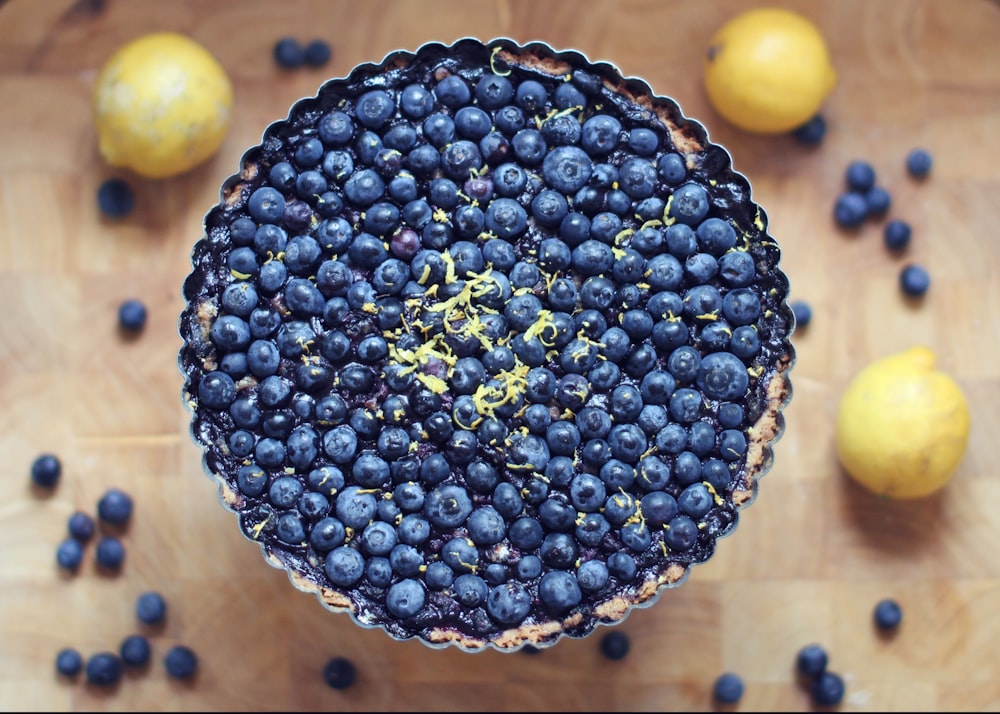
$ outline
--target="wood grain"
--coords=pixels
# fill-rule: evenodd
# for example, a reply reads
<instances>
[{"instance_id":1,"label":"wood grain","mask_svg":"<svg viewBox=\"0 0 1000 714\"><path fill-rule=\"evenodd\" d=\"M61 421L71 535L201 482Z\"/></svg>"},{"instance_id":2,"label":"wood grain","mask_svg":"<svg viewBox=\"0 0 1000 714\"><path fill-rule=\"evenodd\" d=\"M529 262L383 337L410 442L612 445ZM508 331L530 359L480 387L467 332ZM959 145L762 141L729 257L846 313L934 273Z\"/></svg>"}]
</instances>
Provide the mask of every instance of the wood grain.
<instances>
[{"instance_id":1,"label":"wood grain","mask_svg":"<svg viewBox=\"0 0 1000 714\"><path fill-rule=\"evenodd\" d=\"M816 21L830 42L841 81L825 106L829 132L822 146L807 150L789 138L749 136L725 124L709 107L699 82L702 53L711 31L746 4L737 0L582 2L309 1L147 2L119 0L12 0L0 6L0 374L0 474L6 495L0 506L0 708L11 711L274 710L712 711L711 684L721 671L738 672L747 684L739 709L793 711L811 708L792 671L796 650L812 641L823 644L848 685L843 711L984 711L1000 709L1000 557L1000 489L993 441L1000 428L1000 240L996 208L1000 186L1000 6L986 0L779 1ZM794 296L811 302L814 322L795 336L794 395L774 466L735 533L681 586L621 625L633 640L629 658L611 663L600 656L595 639L565 641L539 655L436 651L355 626L292 588L284 574L267 566L221 506L188 433L176 362L181 282L204 215L242 154L295 99L313 94L321 81L395 49L466 36L540 39L612 62L679 101L686 114L705 123L751 181L782 249ZM183 178L154 182L136 180L138 210L124 221L107 221L96 211L95 188L113 172L98 158L89 101L96 70L119 44L154 28L188 33L216 53L234 80L238 113L227 142L214 159ZM853 487L836 464L831 443L833 411L847 380L868 361L917 343L928 343L969 394L973 427L969 450L952 483L936 497L909 504L881 501ZM64 578L54 566L54 551L73 509L94 512L97 499L111 485L130 490L136 502L123 573L108 577L95 572L91 550L79 575ZM111 649L138 627L132 608L138 592L161 589L171 605L167 624L152 633L155 663L106 692L54 676L56 650L71 644L86 654ZM880 223L847 237L835 228L830 213L848 161L867 158L894 197L890 214L914 225L912 248L901 258L882 249ZM289 72L274 67L270 48L279 36L331 39L335 57L326 69ZM191 686L168 681L160 661L168 646L182 641L201 655L201 673ZM32 491L28 474L35 455L55 451L65 465L62 482L49 496ZM140 339L126 340L116 331L116 306L134 295L149 305L150 321ZM924 301L908 303L897 288L898 271L910 259L928 266L934 283ZM350 655L359 666L359 685L339 693L322 683L321 668L334 655ZM882 597L898 598L905 621L895 638L879 638L871 626L872 607ZM904 156L915 145L931 149L936 163L929 179L915 183L904 171Z\"/></svg>"}]
</instances>

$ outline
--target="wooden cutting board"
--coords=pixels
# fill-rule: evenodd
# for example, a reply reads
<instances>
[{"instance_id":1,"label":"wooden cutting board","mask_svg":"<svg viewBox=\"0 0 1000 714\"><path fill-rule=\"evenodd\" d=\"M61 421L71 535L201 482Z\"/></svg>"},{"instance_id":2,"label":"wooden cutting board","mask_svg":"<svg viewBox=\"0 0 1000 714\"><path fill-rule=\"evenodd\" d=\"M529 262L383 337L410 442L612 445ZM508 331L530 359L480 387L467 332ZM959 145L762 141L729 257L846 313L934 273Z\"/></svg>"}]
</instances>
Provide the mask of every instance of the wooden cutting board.
<instances>
[{"instance_id":1,"label":"wooden cutting board","mask_svg":"<svg viewBox=\"0 0 1000 714\"><path fill-rule=\"evenodd\" d=\"M987 0L780 1L817 21L831 45L840 81L824 110L830 126L823 145L809 150L787 137L752 137L725 124L709 107L701 86L701 63L708 36L747 2L630 0L621 2L267 1L10 0L0 3L0 424L0 707L6 710L276 710L516 711L712 710L711 684L722 671L736 672L746 681L742 710L807 710L811 705L793 673L795 653L806 643L821 643L848 684L842 711L1000 710L1000 510L1000 484L993 443L1000 428L1000 219L1000 6ZM217 201L219 186L269 122L284 117L293 100L313 94L321 81L393 50L466 36L538 39L612 62L672 97L731 151L737 169L749 176L782 250L794 297L812 303L813 323L796 335L795 392L775 464L735 533L682 585L622 624L633 646L622 662L602 659L596 640L566 640L539 655L437 651L360 628L292 588L284 574L267 566L219 503L189 435L176 362L181 286L205 211ZM113 50L138 34L164 28L189 34L216 53L235 83L237 116L225 146L213 160L183 178L136 182L138 209L127 219L113 223L99 216L94 193L113 172L98 159L89 102L96 71ZM973 429L968 453L952 483L938 496L912 504L881 501L852 486L836 463L831 444L834 407L847 380L868 361L918 343L929 344L970 397ZM92 549L75 578L58 574L53 555L72 510L95 511L97 498L110 485L127 489L136 499L123 573L113 578L95 572ZM168 623L153 633L154 663L107 692L55 677L57 649L112 650L136 628L134 597L147 588L161 590L170 601ZM854 237L836 230L830 212L849 160L868 159L894 198L890 215L911 222L915 234L908 255L894 258L881 245L881 224L868 224ZM326 68L282 72L272 61L271 47L283 35L331 40L335 56ZM189 644L201 657L200 674L191 686L167 680L161 657L175 643ZM65 470L57 490L45 497L29 488L29 464L43 450L59 454ZM116 306L133 295L149 305L149 324L138 340L124 340L116 331ZM911 305L896 287L899 270L910 259L928 266L934 284L924 300ZM871 609L883 597L896 597L905 609L902 627L893 639L875 635ZM336 654L356 660L358 685L340 693L322 682L321 667ZM916 145L932 150L934 173L920 184L906 177L903 157Z\"/></svg>"}]
</instances>

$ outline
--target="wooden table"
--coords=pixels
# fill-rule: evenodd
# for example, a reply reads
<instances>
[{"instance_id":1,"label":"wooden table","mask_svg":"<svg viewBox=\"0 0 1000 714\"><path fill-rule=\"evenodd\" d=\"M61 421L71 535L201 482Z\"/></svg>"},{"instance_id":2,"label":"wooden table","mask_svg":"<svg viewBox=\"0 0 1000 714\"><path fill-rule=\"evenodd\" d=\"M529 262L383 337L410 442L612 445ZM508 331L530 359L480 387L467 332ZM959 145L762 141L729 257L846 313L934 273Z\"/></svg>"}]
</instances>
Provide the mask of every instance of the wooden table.
<instances>
[{"instance_id":1,"label":"wooden table","mask_svg":"<svg viewBox=\"0 0 1000 714\"><path fill-rule=\"evenodd\" d=\"M822 146L806 149L787 137L752 137L725 124L709 107L700 82L706 38L746 2L631 0L627 2L266 1L12 0L0 5L0 376L0 473L6 494L0 512L0 703L5 710L550 710L712 710L711 683L721 671L737 672L747 683L741 710L805 710L811 707L793 672L795 653L806 643L821 643L848 684L843 711L1000 709L1000 485L994 441L1000 428L1000 218L1000 5L986 0L857 0L782 2L816 21L830 42L841 81L824 108L830 127ZM292 588L283 573L268 567L220 506L189 435L176 362L181 282L204 215L244 150L297 98L313 94L321 81L391 51L464 36L540 39L608 60L674 98L728 148L768 213L796 297L812 303L814 322L796 336L795 394L773 468L737 530L686 583L622 624L633 645L623 662L602 659L595 640L566 640L539 655L436 651L355 626ZM95 202L96 187L114 172L98 158L89 100L97 68L123 42L156 28L186 32L216 53L235 83L237 119L219 155L187 176L158 182L136 180L138 210L122 222L102 219ZM833 409L848 379L867 362L918 343L927 343L968 393L974 425L967 455L952 483L936 497L910 503L881 501L851 484L837 465L832 448ZM170 602L168 623L153 634L154 664L107 692L55 677L53 662L57 649L112 650L137 627L132 603L146 589L160 589ZM91 551L75 578L57 573L53 556L73 509L94 512L99 494L115 485L136 498L124 570L117 578L97 574ZM849 160L870 160L894 198L890 216L909 220L915 233L907 256L893 257L881 245L881 223L848 237L835 227L830 212ZM282 72L272 60L271 46L281 36L330 39L335 55L327 68ZM160 658L172 643L190 644L201 657L200 675L190 687L167 680ZM57 489L47 498L30 488L30 463L43 450L59 454L65 471ZM934 283L923 302L908 304L896 286L899 269L909 259L928 266ZM116 330L116 306L135 295L150 306L149 324L139 339L125 341ZM894 639L879 638L871 625L873 605L883 597L896 597L904 608L904 623ZM359 666L358 685L340 693L323 684L321 668L332 655L351 656ZM927 146L936 159L931 177L916 183L904 171L904 156L913 146Z\"/></svg>"}]
</instances>

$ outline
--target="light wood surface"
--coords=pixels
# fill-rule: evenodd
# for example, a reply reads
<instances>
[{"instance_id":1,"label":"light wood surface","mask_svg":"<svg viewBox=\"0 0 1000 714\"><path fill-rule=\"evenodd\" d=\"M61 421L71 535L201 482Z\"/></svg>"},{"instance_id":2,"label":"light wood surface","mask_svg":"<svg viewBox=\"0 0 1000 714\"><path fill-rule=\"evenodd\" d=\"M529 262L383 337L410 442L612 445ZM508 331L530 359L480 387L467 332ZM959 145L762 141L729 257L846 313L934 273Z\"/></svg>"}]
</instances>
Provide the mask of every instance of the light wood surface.
<instances>
[{"instance_id":1,"label":"light wood surface","mask_svg":"<svg viewBox=\"0 0 1000 714\"><path fill-rule=\"evenodd\" d=\"M14 0L0 3L0 476L0 707L6 710L251 710L630 711L712 710L711 685L718 673L736 671L747 685L739 710L810 710L809 700L793 674L795 652L806 643L821 643L848 684L842 711L1000 710L1000 486L995 445L1000 427L1000 218L1000 5L986 0L855 0L784 2L817 22L831 45L840 82L824 109L830 128L822 146L806 149L787 137L754 137L728 126L710 109L700 84L706 40L721 23L750 2L701 0L413 2ZM795 337L794 395L774 466L734 534L681 586L622 624L633 645L625 661L609 662L598 653L597 640L565 640L539 655L436 651L356 626L297 591L241 535L203 472L180 399L177 321L190 250L221 184L265 127L324 80L391 51L464 36L539 39L613 63L675 99L729 149L769 216L796 297L812 303L813 323ZM113 50L135 36L158 28L186 32L214 51L234 80L238 116L218 156L187 176L159 182L136 180L138 210L124 221L107 221L96 210L96 186L114 172L98 158L89 101L96 71ZM894 504L863 493L839 469L832 450L832 415L846 381L870 360L918 343L929 344L969 394L973 427L968 453L952 482L938 497ZM88 653L116 649L124 636L139 630L132 606L138 592L162 590L171 605L167 625L151 633L155 662L107 693L54 675L54 653L68 644ZM122 574L97 574L91 545L79 575L65 578L56 569L53 555L73 509L94 513L100 493L115 485L136 498ZM867 158L894 197L890 215L911 222L915 236L906 256L891 256L881 245L881 224L869 223L853 237L836 230L830 212L849 160ZM280 71L271 59L272 44L282 35L331 40L335 56L325 69ZM201 657L200 674L191 686L168 681L161 658L172 643L188 643ZM898 271L908 259L927 265L934 282L924 301L908 303L897 288ZM126 340L116 330L117 305L133 295L148 303L150 320L140 339ZM30 488L30 462L43 450L62 459L63 480L49 497ZM332 655L349 655L359 667L358 685L341 693L325 686L320 669ZM894 638L880 638L872 627L872 608L883 597L896 597L904 608L904 623ZM907 178L903 157L916 145L930 149L936 164L924 183Z\"/></svg>"}]
</instances>

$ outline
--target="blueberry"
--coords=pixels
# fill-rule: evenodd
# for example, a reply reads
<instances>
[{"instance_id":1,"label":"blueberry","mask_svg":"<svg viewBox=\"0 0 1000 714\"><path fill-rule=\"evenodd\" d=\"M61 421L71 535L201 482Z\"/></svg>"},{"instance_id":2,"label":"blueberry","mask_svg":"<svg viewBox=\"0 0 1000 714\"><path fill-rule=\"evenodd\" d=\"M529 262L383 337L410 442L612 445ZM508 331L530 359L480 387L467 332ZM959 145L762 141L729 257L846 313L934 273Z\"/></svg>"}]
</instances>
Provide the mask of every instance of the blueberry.
<instances>
[{"instance_id":1,"label":"blueberry","mask_svg":"<svg viewBox=\"0 0 1000 714\"><path fill-rule=\"evenodd\" d=\"M424 575L424 581L429 590L444 590L450 587L454 581L455 577L454 572L447 564L441 561L435 561L427 565Z\"/></svg>"},{"instance_id":2,"label":"blueberry","mask_svg":"<svg viewBox=\"0 0 1000 714\"><path fill-rule=\"evenodd\" d=\"M568 572L559 570L552 570L543 575L538 585L538 594L542 603L549 612L558 615L563 613L579 604L582 598L582 594L576 577Z\"/></svg>"},{"instance_id":3,"label":"blueberry","mask_svg":"<svg viewBox=\"0 0 1000 714\"><path fill-rule=\"evenodd\" d=\"M466 490L457 484L445 484L435 488L426 495L423 509L423 513L433 525L439 528L454 528L465 522L471 513L473 508L472 502Z\"/></svg>"},{"instance_id":4,"label":"blueberry","mask_svg":"<svg viewBox=\"0 0 1000 714\"><path fill-rule=\"evenodd\" d=\"M134 667L141 667L145 665L149 662L152 652L152 648L148 639L142 635L134 634L126 637L121 643L119 649L119 655L124 664Z\"/></svg>"},{"instance_id":5,"label":"blueberry","mask_svg":"<svg viewBox=\"0 0 1000 714\"><path fill-rule=\"evenodd\" d=\"M111 686L118 683L122 675L122 661L116 654L109 652L99 652L94 654L87 660L85 671L87 681L91 684L103 687Z\"/></svg>"},{"instance_id":6,"label":"blueberry","mask_svg":"<svg viewBox=\"0 0 1000 714\"><path fill-rule=\"evenodd\" d=\"M471 573L464 573L455 578L452 587L452 593L457 600L467 607L476 607L482 604L486 599L489 593L489 587L485 581L480 577Z\"/></svg>"},{"instance_id":7,"label":"blueberry","mask_svg":"<svg viewBox=\"0 0 1000 714\"><path fill-rule=\"evenodd\" d=\"M907 172L912 176L916 178L923 178L929 173L933 163L931 154L926 149L920 148L914 148L907 155L905 164Z\"/></svg>"},{"instance_id":8,"label":"blueberry","mask_svg":"<svg viewBox=\"0 0 1000 714\"><path fill-rule=\"evenodd\" d=\"M836 223L843 228L855 228L861 225L869 215L867 202L864 194L856 191L847 191L840 194L835 201L833 216Z\"/></svg>"},{"instance_id":9,"label":"blueberry","mask_svg":"<svg viewBox=\"0 0 1000 714\"><path fill-rule=\"evenodd\" d=\"M330 659L323 668L323 678L327 685L333 689L342 690L350 687L355 683L357 676L357 672L356 667L350 659L338 656Z\"/></svg>"},{"instance_id":10,"label":"blueberry","mask_svg":"<svg viewBox=\"0 0 1000 714\"><path fill-rule=\"evenodd\" d=\"M664 536L664 542L671 551L682 552L689 550L695 544L699 532L697 524L688 515L680 514L671 519L667 526L666 532Z\"/></svg>"},{"instance_id":11,"label":"blueberry","mask_svg":"<svg viewBox=\"0 0 1000 714\"><path fill-rule=\"evenodd\" d=\"M806 302L802 300L797 300L792 302L791 307L795 320L796 327L803 328L807 326L811 320L812 314L811 306Z\"/></svg>"},{"instance_id":12,"label":"blueberry","mask_svg":"<svg viewBox=\"0 0 1000 714\"><path fill-rule=\"evenodd\" d=\"M902 290L907 296L919 297L924 295L930 287L930 276L926 269L922 266L915 264L911 264L904 267L900 273L899 282Z\"/></svg>"},{"instance_id":13,"label":"blueberry","mask_svg":"<svg viewBox=\"0 0 1000 714\"><path fill-rule=\"evenodd\" d=\"M95 532L95 521L90 515L81 511L77 511L72 514L68 520L68 531L71 537L82 542L87 542L92 538Z\"/></svg>"},{"instance_id":14,"label":"blueberry","mask_svg":"<svg viewBox=\"0 0 1000 714\"><path fill-rule=\"evenodd\" d=\"M700 224L707 214L709 209L709 197L707 191L700 184L689 182L681 185L673 193L669 206L670 215L683 225L694 226Z\"/></svg>"},{"instance_id":15,"label":"blueberry","mask_svg":"<svg viewBox=\"0 0 1000 714\"><path fill-rule=\"evenodd\" d=\"M756 273L756 268L752 256L744 251L734 250L728 252L719 258L719 277L722 283L728 287L746 287L751 283Z\"/></svg>"},{"instance_id":16,"label":"blueberry","mask_svg":"<svg viewBox=\"0 0 1000 714\"><path fill-rule=\"evenodd\" d=\"M189 647L184 645L174 645L167 652L164 658L164 663L166 671L169 677L176 679L189 679L196 674L198 667L198 658L194 651Z\"/></svg>"},{"instance_id":17,"label":"blueberry","mask_svg":"<svg viewBox=\"0 0 1000 714\"><path fill-rule=\"evenodd\" d=\"M284 214L286 204L284 196L273 187L264 186L255 190L250 196L247 204L247 208L251 216L259 223L269 223L273 224L279 222Z\"/></svg>"},{"instance_id":18,"label":"blueberry","mask_svg":"<svg viewBox=\"0 0 1000 714\"><path fill-rule=\"evenodd\" d=\"M83 670L84 662L82 655L78 650L72 647L67 647L60 650L57 654L55 662L56 671L61 675L68 677L75 677Z\"/></svg>"},{"instance_id":19,"label":"blueberry","mask_svg":"<svg viewBox=\"0 0 1000 714\"><path fill-rule=\"evenodd\" d=\"M800 144L811 146L820 144L825 137L827 129L827 123L823 115L817 114L791 132L793 136Z\"/></svg>"},{"instance_id":20,"label":"blueberry","mask_svg":"<svg viewBox=\"0 0 1000 714\"><path fill-rule=\"evenodd\" d=\"M125 550L121 540L113 536L104 536L98 542L96 548L96 559L99 567L109 570L118 571L121 567L125 557Z\"/></svg>"},{"instance_id":21,"label":"blueberry","mask_svg":"<svg viewBox=\"0 0 1000 714\"><path fill-rule=\"evenodd\" d=\"M876 176L875 171L871 164L865 161L859 160L850 162L845 172L845 182L848 189L855 192L863 193L867 191L875 185Z\"/></svg>"},{"instance_id":22,"label":"blueberry","mask_svg":"<svg viewBox=\"0 0 1000 714\"><path fill-rule=\"evenodd\" d=\"M699 482L689 485L681 492L677 498L677 505L680 511L686 515L696 520L701 518L709 512L714 504L712 494L704 484Z\"/></svg>"},{"instance_id":23,"label":"blueberry","mask_svg":"<svg viewBox=\"0 0 1000 714\"><path fill-rule=\"evenodd\" d=\"M512 240L520 236L525 230L527 226L527 214L524 208L516 200L509 198L499 198L490 202L486 210L485 226L498 237L508 240Z\"/></svg>"},{"instance_id":24,"label":"blueberry","mask_svg":"<svg viewBox=\"0 0 1000 714\"><path fill-rule=\"evenodd\" d=\"M469 537L476 545L483 546L493 545L500 542L506 535L506 524L502 515L492 506L483 506L476 509L470 514L467 524Z\"/></svg>"},{"instance_id":25,"label":"blueberry","mask_svg":"<svg viewBox=\"0 0 1000 714\"><path fill-rule=\"evenodd\" d=\"M32 463L30 473L32 481L36 486L47 489L54 488L58 482L61 476L61 462L58 457L50 453L44 453L37 456Z\"/></svg>"},{"instance_id":26,"label":"blueberry","mask_svg":"<svg viewBox=\"0 0 1000 714\"><path fill-rule=\"evenodd\" d=\"M105 181L98 187L97 200L99 209L105 216L115 219L127 216L134 210L135 202L135 194L130 184L121 178L113 178Z\"/></svg>"},{"instance_id":27,"label":"blueberry","mask_svg":"<svg viewBox=\"0 0 1000 714\"><path fill-rule=\"evenodd\" d=\"M599 650L604 657L610 660L622 660L628 655L630 648L630 638L623 632L617 630L609 632L602 636L599 642Z\"/></svg>"},{"instance_id":28,"label":"blueberry","mask_svg":"<svg viewBox=\"0 0 1000 714\"><path fill-rule=\"evenodd\" d=\"M709 398L723 400L732 400L740 398L745 394L749 384L749 377L746 366L734 355L724 352L708 354L701 361L698 371L697 382L698 386Z\"/></svg>"},{"instance_id":29,"label":"blueberry","mask_svg":"<svg viewBox=\"0 0 1000 714\"><path fill-rule=\"evenodd\" d=\"M486 110L496 110L509 103L514 98L514 88L510 81L507 77L494 74L485 74L477 83L474 91L478 104Z\"/></svg>"},{"instance_id":30,"label":"blueberry","mask_svg":"<svg viewBox=\"0 0 1000 714\"><path fill-rule=\"evenodd\" d=\"M299 41L291 37L283 37L277 41L273 47L273 56L276 63L281 67L287 69L294 69L299 67L305 62L304 50Z\"/></svg>"},{"instance_id":31,"label":"blueberry","mask_svg":"<svg viewBox=\"0 0 1000 714\"><path fill-rule=\"evenodd\" d=\"M471 91L467 83L460 76L452 74L445 77L438 82L433 90L435 95L440 102L451 109L456 109L464 105L469 103L472 95Z\"/></svg>"},{"instance_id":32,"label":"blueberry","mask_svg":"<svg viewBox=\"0 0 1000 714\"><path fill-rule=\"evenodd\" d=\"M821 646L817 644L810 644L801 648L798 652L796 658L796 668L797 672L804 676L812 678L817 676L824 672L828 663L828 655L825 649Z\"/></svg>"},{"instance_id":33,"label":"blueberry","mask_svg":"<svg viewBox=\"0 0 1000 714\"><path fill-rule=\"evenodd\" d=\"M873 615L875 624L880 630L887 631L895 630L900 625L902 618L902 610L898 602L892 599L882 599L876 605Z\"/></svg>"},{"instance_id":34,"label":"blueberry","mask_svg":"<svg viewBox=\"0 0 1000 714\"><path fill-rule=\"evenodd\" d=\"M737 702L741 699L744 692L744 683L741 677L733 673L724 673L715 680L713 687L713 696L717 702L725 704L733 704Z\"/></svg>"},{"instance_id":35,"label":"blueberry","mask_svg":"<svg viewBox=\"0 0 1000 714\"><path fill-rule=\"evenodd\" d=\"M813 679L809 687L810 695L814 703L819 706L834 706L842 702L845 692L845 684L841 676L828 670L820 673Z\"/></svg>"},{"instance_id":36,"label":"blueberry","mask_svg":"<svg viewBox=\"0 0 1000 714\"><path fill-rule=\"evenodd\" d=\"M62 541L56 549L56 561L59 566L68 571L76 571L82 562L84 549L82 542L74 538L69 538Z\"/></svg>"},{"instance_id":37,"label":"blueberry","mask_svg":"<svg viewBox=\"0 0 1000 714\"><path fill-rule=\"evenodd\" d=\"M615 149L620 141L622 128L620 122L614 117L604 114L595 114L586 120L582 127L580 145L589 155L594 157L607 155Z\"/></svg>"},{"instance_id":38,"label":"blueberry","mask_svg":"<svg viewBox=\"0 0 1000 714\"><path fill-rule=\"evenodd\" d=\"M884 215L888 210L892 203L891 195L883 186L875 185L864 193L864 197L867 209L867 214L870 218Z\"/></svg>"},{"instance_id":39,"label":"blueberry","mask_svg":"<svg viewBox=\"0 0 1000 714\"><path fill-rule=\"evenodd\" d=\"M657 177L656 167L647 159L633 157L625 160L619 170L619 187L631 200L639 200L650 197L654 194Z\"/></svg>"},{"instance_id":40,"label":"blueberry","mask_svg":"<svg viewBox=\"0 0 1000 714\"><path fill-rule=\"evenodd\" d=\"M364 570L364 558L356 549L348 546L341 546L332 550L327 554L324 564L324 570L328 578L334 585L346 588L352 587L362 577Z\"/></svg>"},{"instance_id":41,"label":"blueberry","mask_svg":"<svg viewBox=\"0 0 1000 714\"><path fill-rule=\"evenodd\" d=\"M319 67L327 64L330 60L332 55L332 51L330 43L323 39L313 39L305 47L303 53L303 59L305 64L312 67Z\"/></svg>"},{"instance_id":42,"label":"blueberry","mask_svg":"<svg viewBox=\"0 0 1000 714\"><path fill-rule=\"evenodd\" d=\"M102 521L116 525L126 523L131 517L133 510L133 499L129 494L119 488L110 488L104 492L97 504L97 514Z\"/></svg>"},{"instance_id":43,"label":"blueberry","mask_svg":"<svg viewBox=\"0 0 1000 714\"><path fill-rule=\"evenodd\" d=\"M560 146L551 150L545 157L542 163L542 174L550 188L564 194L573 194L585 186L591 174L593 168L591 160L585 151L575 146Z\"/></svg>"},{"instance_id":44,"label":"blueberry","mask_svg":"<svg viewBox=\"0 0 1000 714\"><path fill-rule=\"evenodd\" d=\"M883 232L884 244L889 250L896 251L900 251L904 249L909 245L911 237L911 228L908 222L895 219L886 223Z\"/></svg>"},{"instance_id":45,"label":"blueberry","mask_svg":"<svg viewBox=\"0 0 1000 714\"><path fill-rule=\"evenodd\" d=\"M510 581L492 588L486 598L486 608L488 615L501 625L514 625L522 622L531 610L532 602L531 594L520 584L514 581Z\"/></svg>"},{"instance_id":46,"label":"blueberry","mask_svg":"<svg viewBox=\"0 0 1000 714\"><path fill-rule=\"evenodd\" d=\"M426 592L422 583L416 579L404 578L391 585L386 595L386 608L394 617L402 619L414 616L423 608L426 598Z\"/></svg>"}]
</instances>

